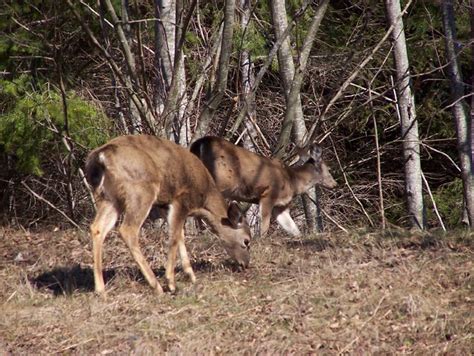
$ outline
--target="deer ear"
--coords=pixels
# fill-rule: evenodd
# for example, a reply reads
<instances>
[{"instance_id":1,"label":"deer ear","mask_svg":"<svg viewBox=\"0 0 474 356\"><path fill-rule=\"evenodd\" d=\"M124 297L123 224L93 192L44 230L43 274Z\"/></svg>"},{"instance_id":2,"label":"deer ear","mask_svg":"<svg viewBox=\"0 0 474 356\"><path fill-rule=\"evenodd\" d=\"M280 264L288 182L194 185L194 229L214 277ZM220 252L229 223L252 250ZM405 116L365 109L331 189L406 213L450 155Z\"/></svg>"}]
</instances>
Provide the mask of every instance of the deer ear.
<instances>
[{"instance_id":1,"label":"deer ear","mask_svg":"<svg viewBox=\"0 0 474 356\"><path fill-rule=\"evenodd\" d=\"M298 149L297 147L296 153L298 158L297 165L301 165L304 164L311 158L309 152L308 147L299 147Z\"/></svg>"},{"instance_id":2,"label":"deer ear","mask_svg":"<svg viewBox=\"0 0 474 356\"><path fill-rule=\"evenodd\" d=\"M243 223L244 219L243 215L238 205L235 201L232 201L229 206L227 211L228 219L233 227L236 228L240 226Z\"/></svg>"},{"instance_id":3,"label":"deer ear","mask_svg":"<svg viewBox=\"0 0 474 356\"><path fill-rule=\"evenodd\" d=\"M320 146L316 144L312 144L309 149L309 153L311 157L317 163L321 162L322 158L322 150Z\"/></svg>"}]
</instances>

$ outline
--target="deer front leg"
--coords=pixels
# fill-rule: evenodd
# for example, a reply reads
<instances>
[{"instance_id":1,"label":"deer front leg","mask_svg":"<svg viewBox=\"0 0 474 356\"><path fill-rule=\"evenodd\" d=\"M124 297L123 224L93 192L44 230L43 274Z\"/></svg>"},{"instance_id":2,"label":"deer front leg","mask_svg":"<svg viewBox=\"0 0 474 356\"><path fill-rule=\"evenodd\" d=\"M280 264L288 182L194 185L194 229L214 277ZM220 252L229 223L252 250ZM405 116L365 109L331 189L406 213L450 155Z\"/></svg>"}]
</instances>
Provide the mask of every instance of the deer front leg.
<instances>
[{"instance_id":1,"label":"deer front leg","mask_svg":"<svg viewBox=\"0 0 474 356\"><path fill-rule=\"evenodd\" d=\"M184 240L184 230L182 230L183 234L183 235L180 240L178 247L179 247L179 252L181 259L183 270L188 276L192 283L196 283L196 278L191 265L185 245Z\"/></svg>"},{"instance_id":2,"label":"deer front leg","mask_svg":"<svg viewBox=\"0 0 474 356\"><path fill-rule=\"evenodd\" d=\"M260 200L260 205L259 203L261 222L260 233L260 237L265 237L269 229L271 217L272 208L273 208L271 200L266 198L264 198Z\"/></svg>"},{"instance_id":3,"label":"deer front leg","mask_svg":"<svg viewBox=\"0 0 474 356\"><path fill-rule=\"evenodd\" d=\"M106 236L114 226L117 220L119 214L114 205L110 202L102 200L97 201L97 214L90 228L93 246L94 276L95 292L101 295L105 294L105 285L103 277L102 258L102 248Z\"/></svg>"},{"instance_id":4,"label":"deer front leg","mask_svg":"<svg viewBox=\"0 0 474 356\"><path fill-rule=\"evenodd\" d=\"M176 290L175 279L175 268L178 249L183 263L183 268L188 275L190 275L191 280L195 280L184 243L184 226L185 218L184 214L181 210L181 205L176 202L169 206L168 218L169 230L169 239L170 237L168 256L165 275L168 282L169 291L173 292ZM189 273L191 270L192 276Z\"/></svg>"},{"instance_id":5,"label":"deer front leg","mask_svg":"<svg viewBox=\"0 0 474 356\"><path fill-rule=\"evenodd\" d=\"M274 215L278 223L284 230L290 234L295 237L297 237L301 235L301 233L293 219L291 217L288 208L275 207L273 211L273 215Z\"/></svg>"}]
</instances>

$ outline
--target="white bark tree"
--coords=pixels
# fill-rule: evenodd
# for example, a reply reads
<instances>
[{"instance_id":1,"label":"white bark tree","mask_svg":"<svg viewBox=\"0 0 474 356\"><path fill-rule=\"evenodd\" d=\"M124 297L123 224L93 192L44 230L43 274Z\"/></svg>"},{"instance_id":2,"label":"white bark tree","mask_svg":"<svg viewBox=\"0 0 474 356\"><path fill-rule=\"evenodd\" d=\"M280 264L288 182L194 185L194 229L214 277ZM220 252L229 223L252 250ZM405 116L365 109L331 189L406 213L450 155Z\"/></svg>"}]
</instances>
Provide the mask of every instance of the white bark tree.
<instances>
[{"instance_id":1,"label":"white bark tree","mask_svg":"<svg viewBox=\"0 0 474 356\"><path fill-rule=\"evenodd\" d=\"M401 119L401 136L403 144L403 152L405 175L405 186L409 217L412 227L422 229L424 228L424 210L422 188L422 175L420 159L420 145L414 98L411 90L410 79L409 63L402 17L401 13L400 0L385 0L387 17L389 24L394 26L394 30L391 34L394 48L393 49L397 80L396 89L398 97L398 103Z\"/></svg>"},{"instance_id":2,"label":"white bark tree","mask_svg":"<svg viewBox=\"0 0 474 356\"><path fill-rule=\"evenodd\" d=\"M177 142L183 145L189 144L189 119L185 114L185 109L188 99L186 95L186 76L184 64L184 54L181 47L177 44L183 34L183 16L184 12L182 0L155 0L155 13L158 20L155 23L155 46L156 66L159 74L156 79L156 84L158 89L155 99L155 104L157 112L162 115L164 135Z\"/></svg>"},{"instance_id":3,"label":"white bark tree","mask_svg":"<svg viewBox=\"0 0 474 356\"><path fill-rule=\"evenodd\" d=\"M129 8L129 0L121 0L121 16L123 23L123 32L129 48L131 48L131 42L132 44L131 36L132 36L130 23ZM143 123L139 114L139 110L130 97L129 99L129 107L130 115L132 122L132 132L137 133L141 133L143 130ZM129 67L129 72L134 74L126 74L126 79L130 86L137 86L138 82L134 85L133 81L133 77L137 78L136 69L136 64L135 59L133 55L128 58L130 69Z\"/></svg>"},{"instance_id":4,"label":"white bark tree","mask_svg":"<svg viewBox=\"0 0 474 356\"><path fill-rule=\"evenodd\" d=\"M254 65L250 53L247 49L243 48L240 53L240 62L241 82L243 102L248 101L249 109L244 120L245 131L243 137L243 146L250 151L255 152L257 151L256 143L258 139L258 133L254 124L256 121L255 98L250 95L255 82L255 78ZM248 28L250 21L251 11L250 0L240 0L240 14L241 12L240 23L242 33L248 34ZM258 225L258 218L259 208L257 204L252 204L247 211L246 215L248 223L253 230L253 235L256 235L260 229ZM244 41L247 41L244 36Z\"/></svg>"},{"instance_id":5,"label":"white bark tree","mask_svg":"<svg viewBox=\"0 0 474 356\"><path fill-rule=\"evenodd\" d=\"M216 82L211 92L210 96L206 101L205 106L199 118L194 137L196 139L206 134L208 130L210 122L214 115L224 96L227 85L227 80L229 69L229 65L232 49L234 20L236 4L234 0L225 0L224 17L224 23L221 48L219 59Z\"/></svg>"},{"instance_id":6,"label":"white bark tree","mask_svg":"<svg viewBox=\"0 0 474 356\"><path fill-rule=\"evenodd\" d=\"M298 65L298 75L296 75L295 66L291 50L290 39L288 36L284 39L281 46L278 51L278 59L280 75L285 93L286 102L287 108L282 130L277 149L281 151L288 143L290 128L293 139L298 146L303 146L308 135L304 119L302 108L300 92L304 73L308 58L320 23L323 18L329 2L328 0L324 0L320 3L303 45L302 51ZM303 205L305 212L307 225L309 232L319 231L323 230L322 222L319 209L317 192L315 188L311 188L302 198ZM285 6L285 0L271 0L272 20L277 40L282 38L284 31L288 27L287 14Z\"/></svg>"},{"instance_id":7,"label":"white bark tree","mask_svg":"<svg viewBox=\"0 0 474 356\"><path fill-rule=\"evenodd\" d=\"M472 171L471 150L470 123L464 107L464 86L457 58L458 52L456 45L456 33L453 4L452 0L445 0L441 2L445 40L446 54L448 62L448 71L451 87L452 110L457 132L458 151L461 171L461 175L463 183L464 199L469 225L472 229L474 221L474 184Z\"/></svg>"}]
</instances>

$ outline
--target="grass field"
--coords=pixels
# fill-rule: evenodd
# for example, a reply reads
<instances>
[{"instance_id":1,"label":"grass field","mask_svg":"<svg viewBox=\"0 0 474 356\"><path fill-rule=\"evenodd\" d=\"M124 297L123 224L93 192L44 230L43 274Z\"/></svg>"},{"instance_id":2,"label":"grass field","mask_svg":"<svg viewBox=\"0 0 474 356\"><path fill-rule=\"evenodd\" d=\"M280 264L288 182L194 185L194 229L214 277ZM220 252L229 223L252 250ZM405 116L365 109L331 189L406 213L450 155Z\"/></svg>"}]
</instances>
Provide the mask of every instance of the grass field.
<instances>
[{"instance_id":1,"label":"grass field","mask_svg":"<svg viewBox=\"0 0 474 356\"><path fill-rule=\"evenodd\" d=\"M58 353L63 354L218 354L314 354L392 354L396 353L469 355L474 353L474 295L473 291L474 235L462 231L446 235L439 233L412 233L401 230L382 233L354 232L350 234L334 233L295 239L276 234L253 242L251 268L240 272L230 263L214 236L188 237L187 245L192 257L198 283L193 285L178 271L176 294L154 295L144 280L121 239L114 233L106 240L104 261L106 270L107 296L104 300L93 293L91 245L87 234L73 230L32 232L3 228L0 232L0 354ZM146 229L141 240L143 250L163 285L165 239Z\"/></svg>"}]
</instances>

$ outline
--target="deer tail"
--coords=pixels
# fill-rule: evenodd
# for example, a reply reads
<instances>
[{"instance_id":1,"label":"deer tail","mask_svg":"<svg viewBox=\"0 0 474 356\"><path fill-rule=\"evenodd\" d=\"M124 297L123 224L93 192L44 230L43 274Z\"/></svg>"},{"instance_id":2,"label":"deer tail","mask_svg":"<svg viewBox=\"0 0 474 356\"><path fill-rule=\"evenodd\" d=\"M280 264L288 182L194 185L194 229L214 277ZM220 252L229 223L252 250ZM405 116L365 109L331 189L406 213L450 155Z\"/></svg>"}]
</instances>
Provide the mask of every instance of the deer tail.
<instances>
[{"instance_id":1,"label":"deer tail","mask_svg":"<svg viewBox=\"0 0 474 356\"><path fill-rule=\"evenodd\" d=\"M105 162L105 156L103 150L93 150L87 158L85 168L85 173L87 181L92 187L93 189L97 189L103 184L104 178L104 174L106 169Z\"/></svg>"}]
</instances>

